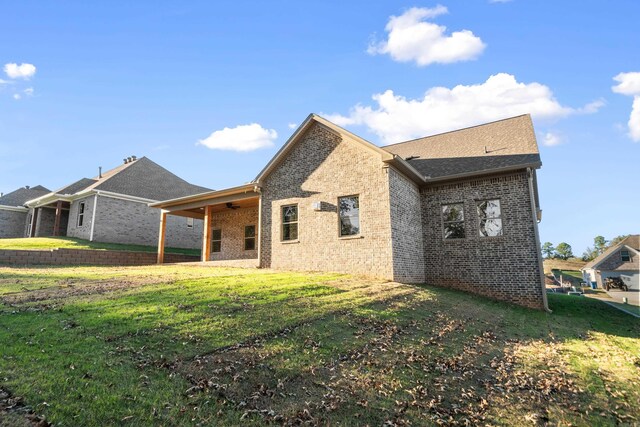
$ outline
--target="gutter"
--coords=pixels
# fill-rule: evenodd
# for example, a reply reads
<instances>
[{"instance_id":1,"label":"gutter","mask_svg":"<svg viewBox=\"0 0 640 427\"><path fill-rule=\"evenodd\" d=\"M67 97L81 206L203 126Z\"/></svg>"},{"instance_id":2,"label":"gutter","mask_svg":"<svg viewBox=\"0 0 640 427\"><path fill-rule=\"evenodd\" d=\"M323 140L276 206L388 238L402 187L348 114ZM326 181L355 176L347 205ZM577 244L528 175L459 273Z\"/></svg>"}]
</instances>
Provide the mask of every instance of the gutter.
<instances>
[{"instance_id":1,"label":"gutter","mask_svg":"<svg viewBox=\"0 0 640 427\"><path fill-rule=\"evenodd\" d=\"M28 208L21 206L16 206L0 205L0 210L5 210L19 212L28 212L29 210Z\"/></svg>"},{"instance_id":2,"label":"gutter","mask_svg":"<svg viewBox=\"0 0 640 427\"><path fill-rule=\"evenodd\" d=\"M518 165L492 169L472 172L468 172L440 177L433 178L427 177L426 180L427 184L436 182L440 182L459 179L461 178L476 177L484 175L488 175L497 173L508 172L519 170L526 168L527 170L540 168L543 164L540 162L533 163L523 164Z\"/></svg>"},{"instance_id":3,"label":"gutter","mask_svg":"<svg viewBox=\"0 0 640 427\"><path fill-rule=\"evenodd\" d=\"M544 310L548 313L552 313L548 306L548 301L546 291L543 264L537 218L537 207L535 203L533 180L533 171L531 168L527 168L530 198L531 203L532 219L534 222L534 231L536 247L536 250L539 266L540 283L542 294Z\"/></svg>"}]
</instances>

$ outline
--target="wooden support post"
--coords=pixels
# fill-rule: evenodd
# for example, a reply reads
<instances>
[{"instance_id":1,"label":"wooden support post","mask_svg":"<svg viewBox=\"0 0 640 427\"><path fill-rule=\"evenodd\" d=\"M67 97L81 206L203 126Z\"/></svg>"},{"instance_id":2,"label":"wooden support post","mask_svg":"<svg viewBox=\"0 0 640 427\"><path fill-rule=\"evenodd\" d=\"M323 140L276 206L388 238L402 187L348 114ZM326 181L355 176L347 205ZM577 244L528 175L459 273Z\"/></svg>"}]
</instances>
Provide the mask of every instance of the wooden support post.
<instances>
[{"instance_id":1,"label":"wooden support post","mask_svg":"<svg viewBox=\"0 0 640 427\"><path fill-rule=\"evenodd\" d=\"M62 201L58 201L56 205L55 221L54 224L53 236L59 236L60 234L60 226L62 210Z\"/></svg>"},{"instance_id":2,"label":"wooden support post","mask_svg":"<svg viewBox=\"0 0 640 427\"><path fill-rule=\"evenodd\" d=\"M38 217L38 213L40 208L34 208L34 210L31 222L31 228L29 232L29 237L35 237L36 232L36 228Z\"/></svg>"},{"instance_id":3,"label":"wooden support post","mask_svg":"<svg viewBox=\"0 0 640 427\"><path fill-rule=\"evenodd\" d=\"M161 212L159 230L158 250L157 257L157 263L161 265L164 261L165 240L166 228L166 222L167 212L163 210Z\"/></svg>"},{"instance_id":4,"label":"wooden support post","mask_svg":"<svg viewBox=\"0 0 640 427\"><path fill-rule=\"evenodd\" d=\"M209 206L205 206L205 211L203 229L202 254L202 262L209 261L211 252L211 232L212 210L212 206L208 205Z\"/></svg>"}]
</instances>

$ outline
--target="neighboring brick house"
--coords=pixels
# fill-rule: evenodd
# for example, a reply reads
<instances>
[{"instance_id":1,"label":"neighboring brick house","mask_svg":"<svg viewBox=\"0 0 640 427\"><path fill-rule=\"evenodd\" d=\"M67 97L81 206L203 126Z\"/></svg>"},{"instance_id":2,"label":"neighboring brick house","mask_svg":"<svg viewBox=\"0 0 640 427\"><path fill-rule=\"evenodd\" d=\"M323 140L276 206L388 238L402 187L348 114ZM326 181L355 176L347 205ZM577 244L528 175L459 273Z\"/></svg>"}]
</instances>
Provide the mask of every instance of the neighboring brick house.
<instances>
[{"instance_id":1,"label":"neighboring brick house","mask_svg":"<svg viewBox=\"0 0 640 427\"><path fill-rule=\"evenodd\" d=\"M17 238L24 237L26 230L25 224L28 221L29 209L23 205L29 200L50 192L47 188L39 185L34 187L27 186L16 190L10 193L4 195L0 194L0 238Z\"/></svg>"},{"instance_id":2,"label":"neighboring brick house","mask_svg":"<svg viewBox=\"0 0 640 427\"><path fill-rule=\"evenodd\" d=\"M329 271L363 274L408 283L428 283L460 289L535 308L547 308L537 224L540 217L535 171L541 164L531 118L526 115L385 147L378 147L312 113L251 183L237 187L155 203L150 206L162 209L163 224L172 215L187 215L204 220L203 260L255 259L255 265L279 269ZM163 258L165 237L162 226L159 241L159 263Z\"/></svg>"},{"instance_id":3,"label":"neighboring brick house","mask_svg":"<svg viewBox=\"0 0 640 427\"><path fill-rule=\"evenodd\" d=\"M161 200L212 191L207 188L194 185L182 179L145 157L138 159L134 156L126 159L120 166L92 178L84 178L60 189L29 200L25 204L29 209L26 237L51 236L66 236L101 242L149 245L156 245L160 218L158 211L149 207L148 204ZM180 217L173 217L167 227L167 242L169 247L188 248L197 248L201 247L202 221L197 219Z\"/></svg>"},{"instance_id":4,"label":"neighboring brick house","mask_svg":"<svg viewBox=\"0 0 640 427\"><path fill-rule=\"evenodd\" d=\"M620 277L630 290L640 290L640 235L630 235L619 243L607 249L599 256L587 264L581 269L585 282L593 284L597 284L598 287L603 288L604 280L609 277Z\"/></svg>"}]
</instances>

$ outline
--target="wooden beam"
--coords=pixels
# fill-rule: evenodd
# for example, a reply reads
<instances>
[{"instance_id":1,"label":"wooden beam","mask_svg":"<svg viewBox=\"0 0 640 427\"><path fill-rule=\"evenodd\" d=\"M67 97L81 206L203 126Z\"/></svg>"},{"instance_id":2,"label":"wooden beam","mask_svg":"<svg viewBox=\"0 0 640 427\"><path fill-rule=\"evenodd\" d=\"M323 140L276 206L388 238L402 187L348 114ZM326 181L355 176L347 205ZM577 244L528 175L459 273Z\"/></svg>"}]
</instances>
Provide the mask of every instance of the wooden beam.
<instances>
[{"instance_id":1,"label":"wooden beam","mask_svg":"<svg viewBox=\"0 0 640 427\"><path fill-rule=\"evenodd\" d=\"M166 228L166 224L167 212L163 210L161 212L159 230L158 250L157 259L157 263L161 265L164 261L165 241Z\"/></svg>"},{"instance_id":2,"label":"wooden beam","mask_svg":"<svg viewBox=\"0 0 640 427\"><path fill-rule=\"evenodd\" d=\"M212 206L208 204L205 208L204 220L203 229L202 254L202 262L209 261L211 252L211 232L212 210Z\"/></svg>"},{"instance_id":3,"label":"wooden beam","mask_svg":"<svg viewBox=\"0 0 640 427\"><path fill-rule=\"evenodd\" d=\"M31 228L29 233L29 237L35 237L36 232L36 228L38 217L38 213L40 208L34 208L34 210L32 218Z\"/></svg>"},{"instance_id":4,"label":"wooden beam","mask_svg":"<svg viewBox=\"0 0 640 427\"><path fill-rule=\"evenodd\" d=\"M58 201L56 205L56 209L54 226L53 235L55 236L59 236L60 234L60 227L62 208L62 201Z\"/></svg>"}]
</instances>

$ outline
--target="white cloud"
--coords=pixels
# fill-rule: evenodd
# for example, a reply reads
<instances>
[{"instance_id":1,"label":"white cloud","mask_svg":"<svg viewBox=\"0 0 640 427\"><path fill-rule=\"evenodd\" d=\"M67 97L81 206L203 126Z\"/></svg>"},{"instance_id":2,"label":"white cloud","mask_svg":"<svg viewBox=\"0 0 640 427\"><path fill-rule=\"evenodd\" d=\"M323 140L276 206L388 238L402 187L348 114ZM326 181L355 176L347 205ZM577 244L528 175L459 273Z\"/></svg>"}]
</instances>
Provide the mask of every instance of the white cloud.
<instances>
[{"instance_id":1,"label":"white cloud","mask_svg":"<svg viewBox=\"0 0 640 427\"><path fill-rule=\"evenodd\" d=\"M347 116L337 114L325 116L340 126L363 125L380 137L383 142L388 143L398 142L488 122L512 116L529 113L537 120L553 120L575 114L596 112L599 104L591 103L582 108L573 108L561 105L555 98L550 88L537 82L526 83L518 82L513 75L501 73L489 77L486 82L474 85L459 85L450 89L445 87L434 87L428 90L422 98L410 99L397 95L391 90L373 95L376 106L364 106L359 104L352 108Z\"/></svg>"},{"instance_id":2,"label":"white cloud","mask_svg":"<svg viewBox=\"0 0 640 427\"><path fill-rule=\"evenodd\" d=\"M16 100L20 100L21 99L21 95L16 93L17 94L13 94L13 98Z\"/></svg>"},{"instance_id":3,"label":"white cloud","mask_svg":"<svg viewBox=\"0 0 640 427\"><path fill-rule=\"evenodd\" d=\"M629 132L629 136L633 141L640 142L640 72L629 72L627 73L621 73L613 78L618 84L612 87L613 92L634 97L634 101L633 99L632 109L628 123Z\"/></svg>"},{"instance_id":4,"label":"white cloud","mask_svg":"<svg viewBox=\"0 0 640 427\"><path fill-rule=\"evenodd\" d=\"M34 92L34 91L33 87L28 87L30 88L26 88L23 92L28 96L33 96Z\"/></svg>"},{"instance_id":5,"label":"white cloud","mask_svg":"<svg viewBox=\"0 0 640 427\"><path fill-rule=\"evenodd\" d=\"M511 0L489 0L489 3L507 3L513 1Z\"/></svg>"},{"instance_id":6,"label":"white cloud","mask_svg":"<svg viewBox=\"0 0 640 427\"><path fill-rule=\"evenodd\" d=\"M234 151L246 152L273 146L273 142L277 137L277 132L272 129L266 129L257 123L253 123L248 125L240 125L234 128L230 128L226 127L221 130L215 131L208 137L202 140L198 141L198 144L203 145L211 149L229 150Z\"/></svg>"},{"instance_id":7,"label":"white cloud","mask_svg":"<svg viewBox=\"0 0 640 427\"><path fill-rule=\"evenodd\" d=\"M294 129L298 127L298 124L294 123L289 123L288 126L289 129Z\"/></svg>"},{"instance_id":8,"label":"white cloud","mask_svg":"<svg viewBox=\"0 0 640 427\"><path fill-rule=\"evenodd\" d=\"M548 132L543 135L542 143L546 146L555 146L559 145L564 142L564 140L559 134L552 132Z\"/></svg>"},{"instance_id":9,"label":"white cloud","mask_svg":"<svg viewBox=\"0 0 640 427\"><path fill-rule=\"evenodd\" d=\"M32 64L24 63L19 65L15 63L7 63L4 67L4 71L9 78L16 79L20 78L24 79L28 79L35 75L36 71L36 67Z\"/></svg>"},{"instance_id":10,"label":"white cloud","mask_svg":"<svg viewBox=\"0 0 640 427\"><path fill-rule=\"evenodd\" d=\"M401 62L413 61L420 66L425 66L435 63L440 63L444 64L475 59L481 54L486 46L481 39L468 30L456 31L447 36L445 27L425 20L448 13L447 8L441 5L431 8L412 8L399 16L391 16L385 28L388 35L387 40L370 44L367 51L371 54L388 54L395 60Z\"/></svg>"}]
</instances>

